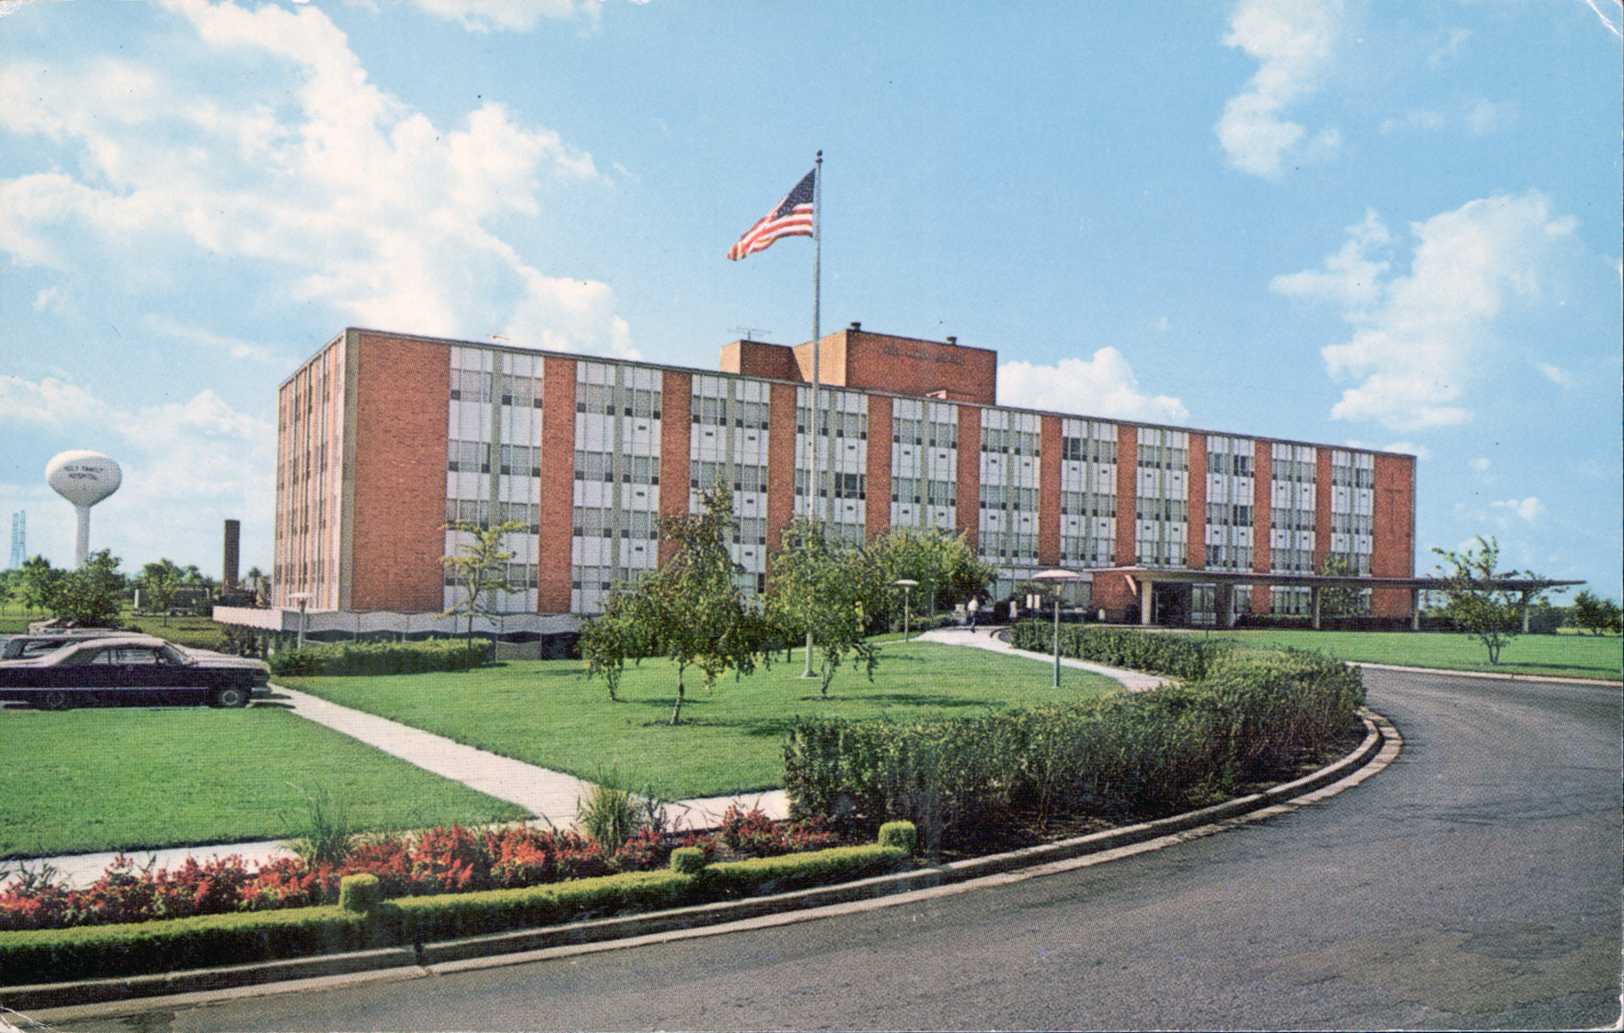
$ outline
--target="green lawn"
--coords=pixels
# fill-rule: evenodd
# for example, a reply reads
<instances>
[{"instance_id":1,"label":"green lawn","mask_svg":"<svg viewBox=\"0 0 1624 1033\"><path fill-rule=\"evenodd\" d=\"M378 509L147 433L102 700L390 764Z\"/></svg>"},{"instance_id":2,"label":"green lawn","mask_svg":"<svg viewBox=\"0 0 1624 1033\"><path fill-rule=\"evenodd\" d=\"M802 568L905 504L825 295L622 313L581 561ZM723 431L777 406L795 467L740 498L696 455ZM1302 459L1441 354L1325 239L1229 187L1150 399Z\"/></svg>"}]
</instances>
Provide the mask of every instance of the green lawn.
<instances>
[{"instance_id":1,"label":"green lawn","mask_svg":"<svg viewBox=\"0 0 1624 1033\"><path fill-rule=\"evenodd\" d=\"M206 617L184 616L165 617L154 615L137 614L127 608L119 615L120 626L142 633L155 635L186 646L212 648L218 645L226 627ZM26 633L29 623L47 618L47 613L23 611L19 606L0 614L0 636Z\"/></svg>"},{"instance_id":2,"label":"green lawn","mask_svg":"<svg viewBox=\"0 0 1624 1033\"><path fill-rule=\"evenodd\" d=\"M1523 675L1539 675L1620 680L1624 670L1624 640L1617 636L1561 635L1520 635L1503 648L1499 666L1489 665L1487 650L1477 638L1462 634L1394 632L1235 630L1210 633L1213 638L1231 639L1249 647L1288 647L1323 652L1344 661Z\"/></svg>"},{"instance_id":3,"label":"green lawn","mask_svg":"<svg viewBox=\"0 0 1624 1033\"><path fill-rule=\"evenodd\" d=\"M672 800L778 788L782 785L782 742L786 726L797 717L887 718L900 721L972 714L996 707L1054 702L1051 667L1023 658L930 643L889 641L882 646L882 661L872 684L860 673L844 667L831 685L829 699L820 698L817 680L801 680L802 662L781 662L739 682L728 678L707 695L691 671L682 726L668 725L675 692L674 668L665 660L649 660L626 671L617 702L609 702L602 680L586 681L580 661L511 662L463 674L425 674L380 678L285 678L276 682L516 759L593 780L602 772L617 771L623 781ZM1070 701L1118 688L1118 682L1068 668L1058 698Z\"/></svg>"},{"instance_id":4,"label":"green lawn","mask_svg":"<svg viewBox=\"0 0 1624 1033\"><path fill-rule=\"evenodd\" d=\"M470 824L523 817L523 810L432 774L278 708L258 706L240 711L187 708L94 708L55 713L9 707L0 715L0 856L35 856L286 838L297 834L309 808L298 788L348 801L352 822L366 829L411 828L454 822Z\"/></svg>"}]
</instances>

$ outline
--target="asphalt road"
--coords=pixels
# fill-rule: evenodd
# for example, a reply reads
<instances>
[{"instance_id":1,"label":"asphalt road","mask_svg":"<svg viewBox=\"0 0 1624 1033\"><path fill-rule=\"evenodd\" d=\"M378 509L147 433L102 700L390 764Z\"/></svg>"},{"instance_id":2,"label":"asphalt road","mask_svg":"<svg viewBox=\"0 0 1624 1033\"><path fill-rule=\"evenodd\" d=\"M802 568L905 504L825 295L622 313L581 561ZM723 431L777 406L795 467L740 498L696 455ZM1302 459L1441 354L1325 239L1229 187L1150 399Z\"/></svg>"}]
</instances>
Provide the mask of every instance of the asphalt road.
<instances>
[{"instance_id":1,"label":"asphalt road","mask_svg":"<svg viewBox=\"0 0 1624 1033\"><path fill-rule=\"evenodd\" d=\"M64 1030L900 1029L1191 1029L1562 1028L1606 1026L1619 1020L1621 949L1621 694L1618 688L1371 671L1365 674L1372 706L1393 720L1407 740L1398 761L1378 776L1315 806L1122 861L1002 886L774 928L402 982L269 997L116 1020L54 1023Z\"/></svg>"}]
</instances>

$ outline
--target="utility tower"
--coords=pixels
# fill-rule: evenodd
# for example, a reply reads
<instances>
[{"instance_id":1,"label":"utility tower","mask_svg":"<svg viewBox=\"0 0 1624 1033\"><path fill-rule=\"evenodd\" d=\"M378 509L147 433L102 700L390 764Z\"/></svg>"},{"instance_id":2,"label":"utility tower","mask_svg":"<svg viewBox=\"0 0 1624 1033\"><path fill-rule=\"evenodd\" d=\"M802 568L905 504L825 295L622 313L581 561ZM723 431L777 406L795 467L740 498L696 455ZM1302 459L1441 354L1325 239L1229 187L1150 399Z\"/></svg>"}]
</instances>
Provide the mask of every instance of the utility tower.
<instances>
[{"instance_id":1,"label":"utility tower","mask_svg":"<svg viewBox=\"0 0 1624 1033\"><path fill-rule=\"evenodd\" d=\"M26 510L13 513L10 560L8 569L17 569L22 567L26 561Z\"/></svg>"}]
</instances>

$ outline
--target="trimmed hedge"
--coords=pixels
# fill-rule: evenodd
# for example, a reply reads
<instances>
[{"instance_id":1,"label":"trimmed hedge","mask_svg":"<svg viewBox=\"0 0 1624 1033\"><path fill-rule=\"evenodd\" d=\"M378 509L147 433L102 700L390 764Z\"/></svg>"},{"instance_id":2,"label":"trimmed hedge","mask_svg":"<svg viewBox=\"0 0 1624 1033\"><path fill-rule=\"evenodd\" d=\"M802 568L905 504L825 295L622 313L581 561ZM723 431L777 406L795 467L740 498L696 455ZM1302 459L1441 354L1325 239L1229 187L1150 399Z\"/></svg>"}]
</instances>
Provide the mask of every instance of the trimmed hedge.
<instances>
[{"instance_id":1,"label":"trimmed hedge","mask_svg":"<svg viewBox=\"0 0 1624 1033\"><path fill-rule=\"evenodd\" d=\"M1351 725L1364 694L1359 672L1327 657L1295 652L1245 651L1216 658L1206 680L1143 693L1124 694L1078 703L997 712L970 718L907 724L808 719L793 726L785 745L785 786L794 813L916 822L930 848L972 839L1002 823L1011 812L1079 816L1152 817L1208 803L1234 792L1243 781L1286 772L1294 762L1334 742Z\"/></svg>"},{"instance_id":2,"label":"trimmed hedge","mask_svg":"<svg viewBox=\"0 0 1624 1033\"><path fill-rule=\"evenodd\" d=\"M173 920L74 928L0 933L0 978L10 986L237 965L320 954L359 950L388 945L377 941L365 915L331 905L282 911L200 916Z\"/></svg>"},{"instance_id":3,"label":"trimmed hedge","mask_svg":"<svg viewBox=\"0 0 1624 1033\"><path fill-rule=\"evenodd\" d=\"M1072 624L1059 627L1059 646L1061 655L1111 666L1165 675L1190 681L1203 679L1212 660L1233 648L1230 644L1186 636ZM1010 643L1018 649L1052 654L1055 640L1054 624L1029 620L1017 623L1010 629Z\"/></svg>"},{"instance_id":4,"label":"trimmed hedge","mask_svg":"<svg viewBox=\"0 0 1624 1033\"><path fill-rule=\"evenodd\" d=\"M668 870L629 873L526 888L406 898L378 903L365 913L329 906L280 911L216 915L142 923L0 933L0 977L11 986L244 964L480 935L785 891L904 870L912 863L907 851L875 844L709 865L690 875Z\"/></svg>"},{"instance_id":5,"label":"trimmed hedge","mask_svg":"<svg viewBox=\"0 0 1624 1033\"><path fill-rule=\"evenodd\" d=\"M285 650L271 656L268 662L273 676L375 676L469 670L492 662L495 647L490 640L477 638L471 642L463 639L433 639L409 642L375 642L357 641L307 645L302 649Z\"/></svg>"},{"instance_id":6,"label":"trimmed hedge","mask_svg":"<svg viewBox=\"0 0 1624 1033\"><path fill-rule=\"evenodd\" d=\"M827 884L851 881L905 870L911 862L911 853L898 847L870 844L858 846L835 847L803 854L762 857L708 865L698 876L698 889L705 900L730 899L794 891Z\"/></svg>"}]
</instances>

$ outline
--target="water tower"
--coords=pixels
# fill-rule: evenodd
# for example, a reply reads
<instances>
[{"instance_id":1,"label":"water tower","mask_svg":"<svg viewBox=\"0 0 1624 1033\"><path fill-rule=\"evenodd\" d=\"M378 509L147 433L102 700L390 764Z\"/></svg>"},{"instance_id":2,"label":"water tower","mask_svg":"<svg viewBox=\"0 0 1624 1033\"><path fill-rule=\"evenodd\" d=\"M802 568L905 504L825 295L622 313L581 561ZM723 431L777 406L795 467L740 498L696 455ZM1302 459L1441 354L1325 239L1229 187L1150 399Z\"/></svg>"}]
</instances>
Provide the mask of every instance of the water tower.
<instances>
[{"instance_id":1,"label":"water tower","mask_svg":"<svg viewBox=\"0 0 1624 1033\"><path fill-rule=\"evenodd\" d=\"M92 451L77 450L62 453L51 459L46 468L47 481L56 492L75 505L78 518L75 561L75 568L83 564L89 551L90 508L116 491L121 483L121 469L115 461L106 456Z\"/></svg>"}]
</instances>

